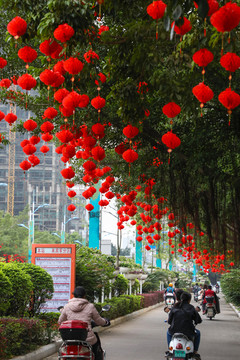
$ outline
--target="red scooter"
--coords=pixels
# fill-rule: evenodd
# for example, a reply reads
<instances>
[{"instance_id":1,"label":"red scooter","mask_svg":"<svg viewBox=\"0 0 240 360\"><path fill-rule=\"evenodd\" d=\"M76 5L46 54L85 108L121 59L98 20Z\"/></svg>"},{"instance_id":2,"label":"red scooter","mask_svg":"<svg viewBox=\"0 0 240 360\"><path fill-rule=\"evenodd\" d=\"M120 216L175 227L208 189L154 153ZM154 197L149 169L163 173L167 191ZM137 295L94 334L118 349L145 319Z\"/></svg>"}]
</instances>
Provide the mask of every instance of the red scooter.
<instances>
[{"instance_id":1,"label":"red scooter","mask_svg":"<svg viewBox=\"0 0 240 360\"><path fill-rule=\"evenodd\" d=\"M96 360L93 352L92 347L86 340L88 331L88 323L78 320L69 320L61 323L59 329L63 342L60 347L58 353L58 360L83 360L81 359L90 360ZM109 305L105 305L102 309L102 311L108 311L112 307ZM102 355L102 359L105 360L105 351L101 349ZM97 325L92 321L92 328ZM96 332L95 334L99 340L99 336ZM110 325L110 321L107 325L108 326Z\"/></svg>"}]
</instances>

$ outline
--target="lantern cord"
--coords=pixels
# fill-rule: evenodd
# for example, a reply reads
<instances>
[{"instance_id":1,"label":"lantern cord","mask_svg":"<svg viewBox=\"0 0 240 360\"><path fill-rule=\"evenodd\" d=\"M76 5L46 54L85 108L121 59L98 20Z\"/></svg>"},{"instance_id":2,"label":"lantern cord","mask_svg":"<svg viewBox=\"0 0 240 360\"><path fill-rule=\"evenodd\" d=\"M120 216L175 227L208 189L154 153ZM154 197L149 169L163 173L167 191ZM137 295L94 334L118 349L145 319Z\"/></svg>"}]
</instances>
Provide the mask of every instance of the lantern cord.
<instances>
[{"instance_id":1,"label":"lantern cord","mask_svg":"<svg viewBox=\"0 0 240 360\"><path fill-rule=\"evenodd\" d=\"M204 18L204 37L206 37L206 18Z\"/></svg>"},{"instance_id":2,"label":"lantern cord","mask_svg":"<svg viewBox=\"0 0 240 360\"><path fill-rule=\"evenodd\" d=\"M129 162L129 176L130 178L130 173L131 165Z\"/></svg>"},{"instance_id":3,"label":"lantern cord","mask_svg":"<svg viewBox=\"0 0 240 360\"><path fill-rule=\"evenodd\" d=\"M156 20L156 40L158 40L158 20Z\"/></svg>"},{"instance_id":4,"label":"lantern cord","mask_svg":"<svg viewBox=\"0 0 240 360\"><path fill-rule=\"evenodd\" d=\"M224 35L222 32L222 43L221 52L221 56L223 56L223 51L224 39Z\"/></svg>"},{"instance_id":5,"label":"lantern cord","mask_svg":"<svg viewBox=\"0 0 240 360\"><path fill-rule=\"evenodd\" d=\"M26 103L25 106L27 110L27 104L28 96L28 92L26 90Z\"/></svg>"},{"instance_id":6,"label":"lantern cord","mask_svg":"<svg viewBox=\"0 0 240 360\"><path fill-rule=\"evenodd\" d=\"M231 84L232 76L230 72L229 79L229 87L231 90Z\"/></svg>"},{"instance_id":7,"label":"lantern cord","mask_svg":"<svg viewBox=\"0 0 240 360\"><path fill-rule=\"evenodd\" d=\"M229 108L228 112L229 118L228 124L230 127L231 121L231 116L232 112Z\"/></svg>"}]
</instances>

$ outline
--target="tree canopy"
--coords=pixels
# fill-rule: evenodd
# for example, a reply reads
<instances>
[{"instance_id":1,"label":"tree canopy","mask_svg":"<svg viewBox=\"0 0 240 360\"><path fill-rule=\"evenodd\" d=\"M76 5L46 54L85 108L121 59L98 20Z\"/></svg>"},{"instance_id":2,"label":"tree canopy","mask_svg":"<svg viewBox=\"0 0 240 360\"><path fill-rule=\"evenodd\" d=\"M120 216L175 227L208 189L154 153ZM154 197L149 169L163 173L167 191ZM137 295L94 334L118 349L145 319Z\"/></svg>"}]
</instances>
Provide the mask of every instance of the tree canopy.
<instances>
[{"instance_id":1,"label":"tree canopy","mask_svg":"<svg viewBox=\"0 0 240 360\"><path fill-rule=\"evenodd\" d=\"M6 32L6 24L17 15L27 21L27 32L16 39L7 32L6 38L1 40L2 55L9 62L1 71L2 79L27 73L24 64L17 54L19 49L27 45L37 49L38 58L28 66L27 72L37 80L36 93L27 95L18 89L13 93L2 86L0 94L3 103L12 102L31 111L37 124L31 135L41 135L41 125L47 121L43 116L45 109L52 107L59 112L51 120L55 127L50 131L64 161L69 161L74 171L74 183L83 182L90 186L109 177L105 188L112 191L126 208L121 210L119 227L123 226L129 211L135 216L137 211L130 206L136 206L138 212L142 211L140 204L151 204L151 209L145 212L152 219L144 223L149 227L154 220L154 205L158 206L158 219L165 204L174 214L174 223L184 235L189 233L188 223L194 223L192 234L195 238L194 244L190 243L185 252L197 257L197 251L206 250L206 271L217 260L208 255L225 256L221 259L232 261L231 251L234 251L235 260L239 262L240 244L240 179L239 175L240 159L240 141L239 108L224 107L217 97L228 88L235 92L240 79L239 70L232 73L232 80L219 60L227 53L239 53L239 0L234 4L227 30L220 30L212 24L212 15L208 16L212 5L206 0L191 1L187 0L168 1L166 10L162 19L154 20L146 10L152 1L109 0L101 1L51 0L47 1L39 0L36 4L31 1L8 0L0 2L3 11L1 27L2 33ZM79 74L72 71L64 73L64 83L57 88L43 83L41 78L43 71L54 69L54 65L67 61L71 58L78 58L84 65ZM80 96L88 95L90 104L83 104L86 98L78 98L79 104L70 113L64 112L55 99L56 90L63 88ZM214 58L206 67L197 66L192 57L199 49L207 49L212 52ZM193 88L203 82L215 94L211 100L198 101L192 92ZM39 50L40 43L51 38L49 45L56 41L61 47L57 54L45 55ZM69 40L57 40L55 30L62 24L68 24L75 32ZM182 143L177 148L166 146L162 141L162 136L168 132L176 134ZM180 106L180 113L171 117L165 115L162 108L172 102ZM74 132L74 142L65 140L61 142L56 134L66 130ZM129 125L138 129L138 134L132 137L126 136L123 130ZM74 146L78 156L70 157L70 148L66 150L69 145ZM21 120L13 127L18 131L25 132ZM98 124L104 125L104 131L96 130L92 126ZM187 29L184 16L190 21L191 29ZM225 5L225 1L219 0L219 10ZM136 161L130 160L131 156L138 157ZM198 237L202 231L206 238Z\"/></svg>"}]
</instances>

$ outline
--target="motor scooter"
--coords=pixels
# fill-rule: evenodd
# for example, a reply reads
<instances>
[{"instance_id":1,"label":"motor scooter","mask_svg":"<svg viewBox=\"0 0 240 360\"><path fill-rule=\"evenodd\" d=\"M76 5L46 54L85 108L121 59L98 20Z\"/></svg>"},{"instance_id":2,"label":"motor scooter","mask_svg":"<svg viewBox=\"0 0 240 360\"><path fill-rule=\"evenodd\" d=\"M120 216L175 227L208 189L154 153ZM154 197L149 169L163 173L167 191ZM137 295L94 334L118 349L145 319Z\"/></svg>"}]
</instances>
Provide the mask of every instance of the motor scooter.
<instances>
[{"instance_id":1,"label":"motor scooter","mask_svg":"<svg viewBox=\"0 0 240 360\"><path fill-rule=\"evenodd\" d=\"M175 297L173 293L166 293L165 298L165 303L169 309L171 309L175 303Z\"/></svg>"},{"instance_id":2,"label":"motor scooter","mask_svg":"<svg viewBox=\"0 0 240 360\"><path fill-rule=\"evenodd\" d=\"M69 320L61 323L59 327L60 334L63 340L63 342L60 347L58 351L58 360L95 360L95 358L92 347L86 340L88 331L88 323L78 320ZM109 311L111 307L110 305L104 305L100 313L104 311ZM106 359L106 352L100 348L100 352L102 353L102 360ZM93 327L97 326L93 321L91 326ZM99 340L99 337L95 331L95 334ZM110 325L110 321L108 325L106 326Z\"/></svg>"},{"instance_id":3,"label":"motor scooter","mask_svg":"<svg viewBox=\"0 0 240 360\"><path fill-rule=\"evenodd\" d=\"M172 339L169 345L169 349L165 356L166 356L166 359L171 360L194 360L194 348L193 341L191 340L185 335L181 333L175 333L172 337Z\"/></svg>"},{"instance_id":4,"label":"motor scooter","mask_svg":"<svg viewBox=\"0 0 240 360\"><path fill-rule=\"evenodd\" d=\"M206 306L205 315L211 320L215 317L216 313L216 307L214 301L214 297L212 296L207 296L205 297L206 301Z\"/></svg>"}]
</instances>

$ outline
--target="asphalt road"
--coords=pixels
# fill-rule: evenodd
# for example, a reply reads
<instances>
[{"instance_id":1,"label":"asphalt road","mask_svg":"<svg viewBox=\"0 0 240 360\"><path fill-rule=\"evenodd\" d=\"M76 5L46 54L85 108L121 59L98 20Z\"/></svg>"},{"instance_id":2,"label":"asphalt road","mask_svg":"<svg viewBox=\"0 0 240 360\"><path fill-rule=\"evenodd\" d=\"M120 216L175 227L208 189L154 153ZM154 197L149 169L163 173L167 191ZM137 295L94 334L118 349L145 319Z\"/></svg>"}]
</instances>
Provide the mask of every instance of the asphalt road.
<instances>
[{"instance_id":1,"label":"asphalt road","mask_svg":"<svg viewBox=\"0 0 240 360\"><path fill-rule=\"evenodd\" d=\"M166 333L168 326L164 321L167 317L162 307L150 311L136 318L111 328L108 328L100 334L103 348L107 351L106 358L110 360L164 360L164 355L167 348L166 337ZM197 326L201 333L201 341L199 350L202 360L229 360L240 359L240 320L236 314L220 295L221 312L211 321L202 315L203 322ZM44 360L57 360L57 354L46 358Z\"/></svg>"}]
</instances>

